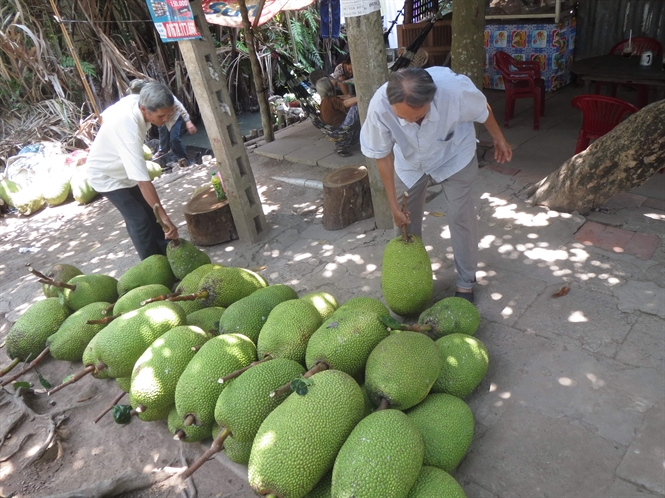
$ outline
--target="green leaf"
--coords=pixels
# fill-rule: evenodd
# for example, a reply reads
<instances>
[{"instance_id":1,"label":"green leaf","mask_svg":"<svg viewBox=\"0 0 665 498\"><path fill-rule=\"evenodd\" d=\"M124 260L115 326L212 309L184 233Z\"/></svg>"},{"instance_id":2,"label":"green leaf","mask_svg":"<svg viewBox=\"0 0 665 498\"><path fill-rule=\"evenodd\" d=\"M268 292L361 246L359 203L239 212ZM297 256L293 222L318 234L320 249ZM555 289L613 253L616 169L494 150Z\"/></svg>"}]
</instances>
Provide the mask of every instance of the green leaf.
<instances>
[{"instance_id":1,"label":"green leaf","mask_svg":"<svg viewBox=\"0 0 665 498\"><path fill-rule=\"evenodd\" d=\"M131 412L132 408L131 405L114 405L112 411L112 415L116 423L121 424L128 424L131 420Z\"/></svg>"},{"instance_id":2,"label":"green leaf","mask_svg":"<svg viewBox=\"0 0 665 498\"><path fill-rule=\"evenodd\" d=\"M36 370L40 384L46 389L49 389L53 386L37 371Z\"/></svg>"},{"instance_id":3,"label":"green leaf","mask_svg":"<svg viewBox=\"0 0 665 498\"><path fill-rule=\"evenodd\" d=\"M67 382L73 378L75 374L71 374L62 379L62 383L66 383Z\"/></svg>"},{"instance_id":4,"label":"green leaf","mask_svg":"<svg viewBox=\"0 0 665 498\"><path fill-rule=\"evenodd\" d=\"M290 384L291 389L297 394L301 396L306 395L308 391L308 387L309 383L304 378L298 378L293 380Z\"/></svg>"},{"instance_id":5,"label":"green leaf","mask_svg":"<svg viewBox=\"0 0 665 498\"><path fill-rule=\"evenodd\" d=\"M16 382L12 384L12 387L16 390L18 390L20 388L29 389L31 388L30 383L22 381L23 382Z\"/></svg>"},{"instance_id":6,"label":"green leaf","mask_svg":"<svg viewBox=\"0 0 665 498\"><path fill-rule=\"evenodd\" d=\"M381 315L380 318L381 322L388 327L395 330L400 330L403 326L403 324L389 315Z\"/></svg>"}]
</instances>

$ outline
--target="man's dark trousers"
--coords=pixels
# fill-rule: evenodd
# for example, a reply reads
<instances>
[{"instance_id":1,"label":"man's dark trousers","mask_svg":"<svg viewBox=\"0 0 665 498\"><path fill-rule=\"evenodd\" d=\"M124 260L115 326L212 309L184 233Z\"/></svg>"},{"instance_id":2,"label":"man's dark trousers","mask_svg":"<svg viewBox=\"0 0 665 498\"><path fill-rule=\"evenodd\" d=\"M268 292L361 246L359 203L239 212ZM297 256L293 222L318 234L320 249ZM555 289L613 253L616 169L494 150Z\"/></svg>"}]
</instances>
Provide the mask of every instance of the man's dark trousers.
<instances>
[{"instance_id":1,"label":"man's dark trousers","mask_svg":"<svg viewBox=\"0 0 665 498\"><path fill-rule=\"evenodd\" d=\"M141 260L156 254L165 254L168 241L164 237L164 231L157 222L153 211L144 198L139 187L130 187L102 193L120 212L124 219L128 233Z\"/></svg>"}]
</instances>

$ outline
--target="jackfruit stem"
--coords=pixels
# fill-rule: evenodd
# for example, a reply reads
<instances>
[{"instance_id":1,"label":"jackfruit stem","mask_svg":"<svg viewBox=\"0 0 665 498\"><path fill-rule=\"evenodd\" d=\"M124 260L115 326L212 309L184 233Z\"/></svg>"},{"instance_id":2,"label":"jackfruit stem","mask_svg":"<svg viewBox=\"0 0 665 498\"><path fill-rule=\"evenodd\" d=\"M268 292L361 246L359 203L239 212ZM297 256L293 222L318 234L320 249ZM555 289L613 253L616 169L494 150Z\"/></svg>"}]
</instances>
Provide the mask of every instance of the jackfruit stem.
<instances>
[{"instance_id":1,"label":"jackfruit stem","mask_svg":"<svg viewBox=\"0 0 665 498\"><path fill-rule=\"evenodd\" d=\"M409 224L405 224L401 225L402 241L411 242L408 232L407 228ZM408 192L404 192L402 200L401 210L403 214L407 215L407 208Z\"/></svg>"},{"instance_id":2,"label":"jackfruit stem","mask_svg":"<svg viewBox=\"0 0 665 498\"><path fill-rule=\"evenodd\" d=\"M173 439L176 440L182 440L186 439L186 434L183 430L179 429L174 435Z\"/></svg>"},{"instance_id":3,"label":"jackfruit stem","mask_svg":"<svg viewBox=\"0 0 665 498\"><path fill-rule=\"evenodd\" d=\"M375 411L380 411L389 408L389 401L385 398L381 398L380 404L379 405Z\"/></svg>"},{"instance_id":4,"label":"jackfruit stem","mask_svg":"<svg viewBox=\"0 0 665 498\"><path fill-rule=\"evenodd\" d=\"M111 316L96 320L89 320L85 323L91 325L98 324L107 324L119 317L121 316L121 313L118 314L113 316Z\"/></svg>"},{"instance_id":5,"label":"jackfruit stem","mask_svg":"<svg viewBox=\"0 0 665 498\"><path fill-rule=\"evenodd\" d=\"M26 367L22 370L11 377L3 381L0 385L0 387L4 387L4 386L9 384L36 367L45 357L49 354L50 348L47 347ZM16 360L18 364L18 360Z\"/></svg>"},{"instance_id":6,"label":"jackfruit stem","mask_svg":"<svg viewBox=\"0 0 665 498\"><path fill-rule=\"evenodd\" d=\"M330 369L330 366L326 362L320 361L322 362L317 363L301 377L308 378L319 372ZM270 393L270 397L277 397L282 395L288 392L291 388L291 384L290 382L275 390Z\"/></svg>"},{"instance_id":7,"label":"jackfruit stem","mask_svg":"<svg viewBox=\"0 0 665 498\"><path fill-rule=\"evenodd\" d=\"M76 285L71 285L63 282L57 281L47 278L40 278L37 282L60 288L65 288L70 290L75 291L77 287Z\"/></svg>"},{"instance_id":8,"label":"jackfruit stem","mask_svg":"<svg viewBox=\"0 0 665 498\"><path fill-rule=\"evenodd\" d=\"M163 222L159 213L159 204L155 204L153 207L153 212L155 216L156 220L161 227L165 233L169 231L169 229ZM179 244L179 239L173 239L171 242L176 248Z\"/></svg>"},{"instance_id":9,"label":"jackfruit stem","mask_svg":"<svg viewBox=\"0 0 665 498\"><path fill-rule=\"evenodd\" d=\"M126 392L122 391L111 403L108 407L104 409L104 411L99 414L94 420L93 423L98 423L104 415L113 409L114 406L119 403L121 399L125 396Z\"/></svg>"},{"instance_id":10,"label":"jackfruit stem","mask_svg":"<svg viewBox=\"0 0 665 498\"><path fill-rule=\"evenodd\" d=\"M255 366L270 360L273 358L269 356L261 360L253 362L248 366L241 369L235 371L219 379L217 382L221 384L235 378L239 376L246 371Z\"/></svg>"},{"instance_id":11,"label":"jackfruit stem","mask_svg":"<svg viewBox=\"0 0 665 498\"><path fill-rule=\"evenodd\" d=\"M103 310L102 311L102 315L106 315L112 311L114 309L115 303L111 303L108 307Z\"/></svg>"},{"instance_id":12,"label":"jackfruit stem","mask_svg":"<svg viewBox=\"0 0 665 498\"><path fill-rule=\"evenodd\" d=\"M155 302L168 300L172 301L174 297L180 296L182 292L174 292L176 293L172 293L154 297L140 302L140 305L143 306L150 303Z\"/></svg>"},{"instance_id":13,"label":"jackfruit stem","mask_svg":"<svg viewBox=\"0 0 665 498\"><path fill-rule=\"evenodd\" d=\"M172 297L168 297L167 300L175 302L180 301L192 301L198 299L208 299L209 295L208 291L203 291L187 295L177 295Z\"/></svg>"},{"instance_id":14,"label":"jackfruit stem","mask_svg":"<svg viewBox=\"0 0 665 498\"><path fill-rule=\"evenodd\" d=\"M4 376L16 367L20 361L20 359L19 358L15 358L9 366L0 371L0 377Z\"/></svg>"},{"instance_id":15,"label":"jackfruit stem","mask_svg":"<svg viewBox=\"0 0 665 498\"><path fill-rule=\"evenodd\" d=\"M216 454L222 451L224 443L227 437L231 436L231 432L226 428L224 428L213 441L210 448L197 460L187 469L182 473L182 478L186 480L205 463Z\"/></svg>"},{"instance_id":16,"label":"jackfruit stem","mask_svg":"<svg viewBox=\"0 0 665 498\"><path fill-rule=\"evenodd\" d=\"M89 365L75 375L69 380L59 385L47 392L48 397L49 396L62 389L67 386L76 382L85 376L95 371L97 367L94 365Z\"/></svg>"},{"instance_id":17,"label":"jackfruit stem","mask_svg":"<svg viewBox=\"0 0 665 498\"><path fill-rule=\"evenodd\" d=\"M190 414L185 417L183 424L186 427L193 425L196 421L196 419L194 415Z\"/></svg>"}]
</instances>

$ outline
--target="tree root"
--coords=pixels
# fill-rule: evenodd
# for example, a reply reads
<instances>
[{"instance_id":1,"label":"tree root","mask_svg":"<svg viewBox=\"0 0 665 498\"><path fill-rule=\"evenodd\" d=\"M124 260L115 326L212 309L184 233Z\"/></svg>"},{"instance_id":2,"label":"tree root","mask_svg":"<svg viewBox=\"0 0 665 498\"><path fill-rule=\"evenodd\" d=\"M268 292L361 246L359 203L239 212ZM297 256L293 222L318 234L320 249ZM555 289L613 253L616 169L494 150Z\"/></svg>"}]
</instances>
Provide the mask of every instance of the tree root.
<instances>
[{"instance_id":1,"label":"tree root","mask_svg":"<svg viewBox=\"0 0 665 498\"><path fill-rule=\"evenodd\" d=\"M38 461L51 446L56 443L56 432L58 428L69 416L65 414L61 414L61 415L49 418L49 430L45 441L40 446L36 452L28 458L21 468L21 470L24 470L35 462Z\"/></svg>"},{"instance_id":2,"label":"tree root","mask_svg":"<svg viewBox=\"0 0 665 498\"><path fill-rule=\"evenodd\" d=\"M126 472L117 477L99 482L95 484L77 490L55 495L51 495L44 498L98 498L121 495L119 494L145 489L162 482L180 473L184 469L176 468L165 468L148 474L138 473L131 471Z\"/></svg>"},{"instance_id":3,"label":"tree root","mask_svg":"<svg viewBox=\"0 0 665 498\"><path fill-rule=\"evenodd\" d=\"M22 447L25 441L35 434L33 433L27 433L21 440L18 444L17 448L7 456L0 458L0 463L3 463L11 459Z\"/></svg>"}]
</instances>

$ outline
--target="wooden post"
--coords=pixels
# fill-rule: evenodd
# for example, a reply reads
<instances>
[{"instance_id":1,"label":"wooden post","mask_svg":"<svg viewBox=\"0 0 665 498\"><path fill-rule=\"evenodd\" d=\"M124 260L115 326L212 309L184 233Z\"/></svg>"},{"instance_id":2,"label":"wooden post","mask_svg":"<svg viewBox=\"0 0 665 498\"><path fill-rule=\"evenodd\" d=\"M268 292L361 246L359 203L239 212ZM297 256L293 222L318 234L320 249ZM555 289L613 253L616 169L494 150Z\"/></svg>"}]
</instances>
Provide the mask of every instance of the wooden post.
<instances>
[{"instance_id":1,"label":"wooden post","mask_svg":"<svg viewBox=\"0 0 665 498\"><path fill-rule=\"evenodd\" d=\"M192 8L196 25L203 38L199 40L186 40L178 42L199 107L216 161L225 183L229 204L237 232L241 241L248 243L255 243L268 228L248 156L244 145L227 86L205 18L200 0L196 0L190 4Z\"/></svg>"}]
</instances>

